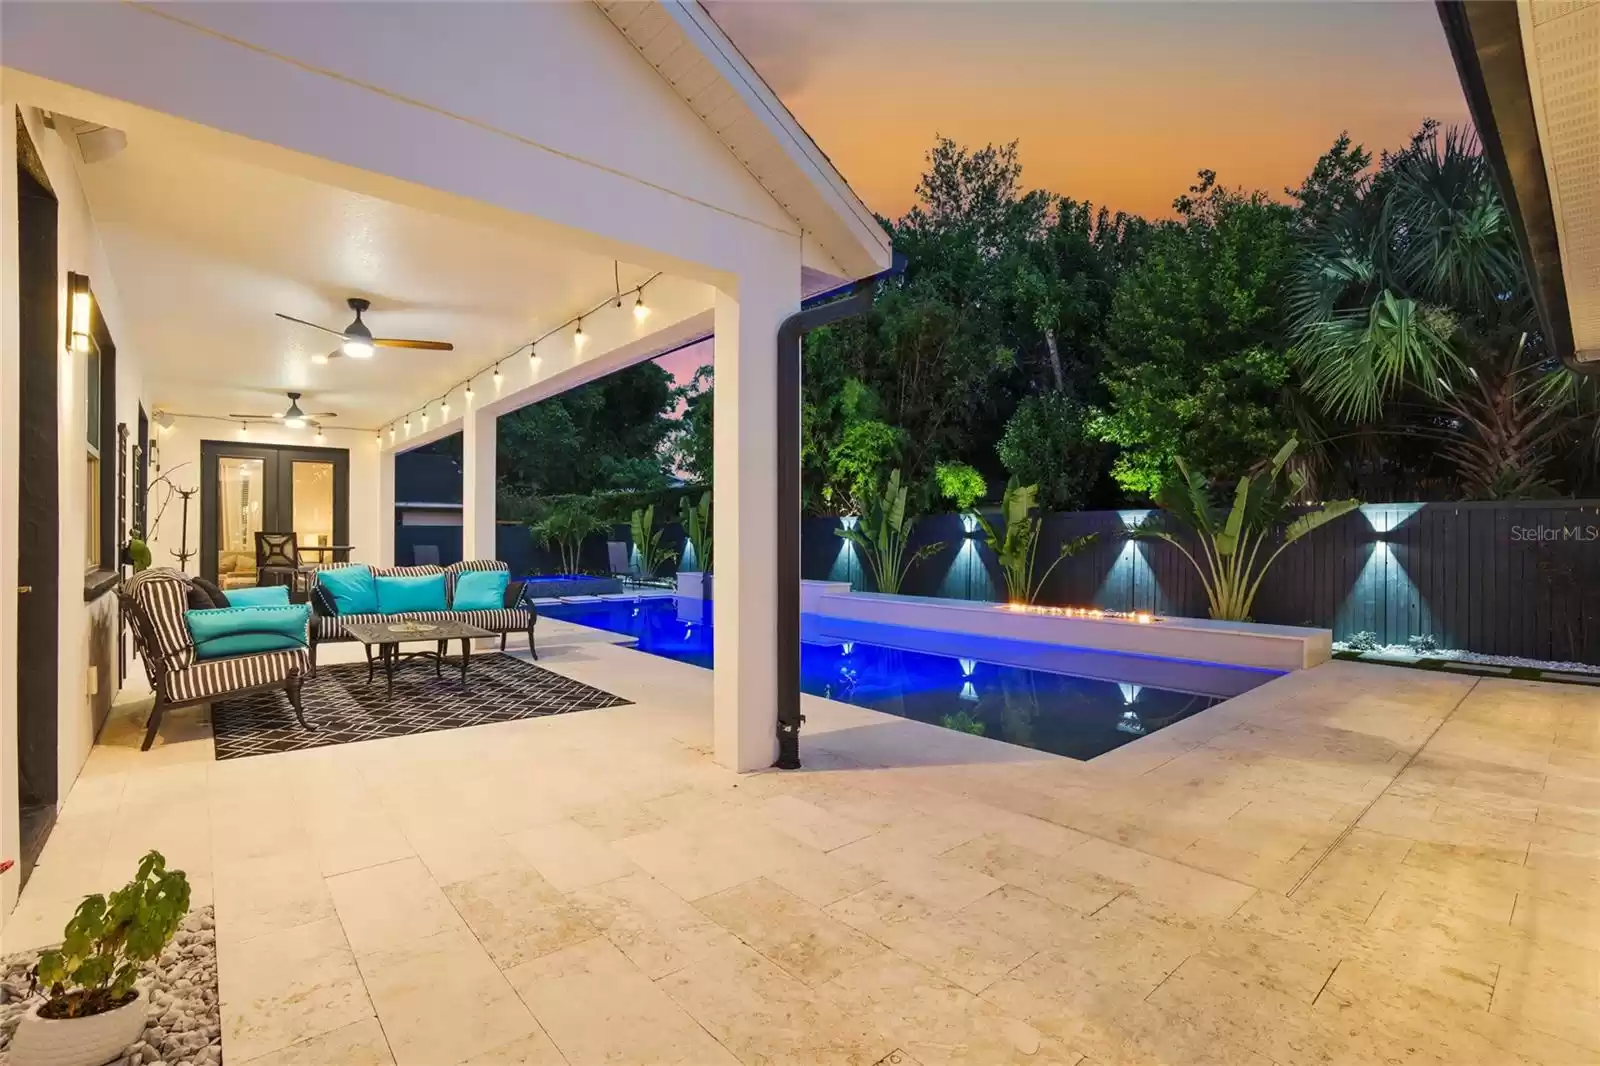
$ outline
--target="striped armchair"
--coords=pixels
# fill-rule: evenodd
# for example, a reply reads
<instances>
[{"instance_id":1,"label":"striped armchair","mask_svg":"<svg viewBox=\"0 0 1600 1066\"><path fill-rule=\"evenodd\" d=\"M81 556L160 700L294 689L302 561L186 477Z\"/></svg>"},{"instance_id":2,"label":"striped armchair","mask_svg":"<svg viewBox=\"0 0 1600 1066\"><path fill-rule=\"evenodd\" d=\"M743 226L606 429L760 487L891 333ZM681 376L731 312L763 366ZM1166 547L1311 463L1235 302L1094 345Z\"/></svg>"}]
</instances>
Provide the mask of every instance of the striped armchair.
<instances>
[{"instance_id":1,"label":"striped armchair","mask_svg":"<svg viewBox=\"0 0 1600 1066\"><path fill-rule=\"evenodd\" d=\"M538 658L534 635L538 612L527 599L522 582L510 581L503 608L465 611L416 611L393 615L367 614L343 615L329 612L326 597L315 592L320 574L339 567L325 567L311 574L312 606L310 643L311 669L314 677L319 644L352 639L344 628L346 622L360 623L401 620L424 622L455 620L500 634L500 650L505 651L507 634L514 632L526 633L529 652L534 659ZM446 574L447 602L454 602L456 576L467 571L509 571L508 563L497 560L467 560L446 566L426 565L403 567L371 567L374 576L405 576Z\"/></svg>"},{"instance_id":2,"label":"striped armchair","mask_svg":"<svg viewBox=\"0 0 1600 1066\"><path fill-rule=\"evenodd\" d=\"M311 660L307 648L296 648L200 660L184 614L188 608L189 577L180 571L166 567L146 569L123 582L118 592L124 616L129 619L137 652L145 667L155 698L141 750L150 749L166 709L211 702L222 697L282 687L302 728L310 729L301 707L301 680L309 674Z\"/></svg>"}]
</instances>

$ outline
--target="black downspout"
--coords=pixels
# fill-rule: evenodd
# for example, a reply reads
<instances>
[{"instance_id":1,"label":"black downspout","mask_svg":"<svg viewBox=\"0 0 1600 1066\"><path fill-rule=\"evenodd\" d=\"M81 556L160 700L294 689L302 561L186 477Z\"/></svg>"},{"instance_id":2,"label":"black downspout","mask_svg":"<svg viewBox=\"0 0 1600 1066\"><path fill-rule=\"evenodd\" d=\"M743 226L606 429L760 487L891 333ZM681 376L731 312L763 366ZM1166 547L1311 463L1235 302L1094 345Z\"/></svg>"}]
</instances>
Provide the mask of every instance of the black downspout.
<instances>
[{"instance_id":1,"label":"black downspout","mask_svg":"<svg viewBox=\"0 0 1600 1066\"><path fill-rule=\"evenodd\" d=\"M777 398L776 427L778 435L776 486L778 495L776 561L778 581L777 596L777 627L778 659L776 676L778 757L774 768L800 769L798 738L804 719L800 709L801 470L802 342L805 333L862 313L871 306L878 282L904 271L904 260L897 255L891 269L855 282L822 296L839 298L806 306L782 322L777 335Z\"/></svg>"}]
</instances>

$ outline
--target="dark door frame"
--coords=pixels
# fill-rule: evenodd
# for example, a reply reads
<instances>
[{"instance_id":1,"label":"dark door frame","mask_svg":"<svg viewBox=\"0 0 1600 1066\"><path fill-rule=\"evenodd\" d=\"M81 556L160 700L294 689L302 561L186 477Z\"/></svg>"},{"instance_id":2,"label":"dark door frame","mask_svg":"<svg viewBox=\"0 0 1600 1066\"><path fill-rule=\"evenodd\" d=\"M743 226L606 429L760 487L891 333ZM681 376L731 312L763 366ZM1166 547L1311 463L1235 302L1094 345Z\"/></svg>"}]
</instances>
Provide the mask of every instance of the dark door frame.
<instances>
[{"instance_id":1,"label":"dark door frame","mask_svg":"<svg viewBox=\"0 0 1600 1066\"><path fill-rule=\"evenodd\" d=\"M334 467L334 541L338 544L348 543L349 503L349 451L345 449L291 445L270 445L203 439L201 446L200 494L201 500L200 575L213 582L217 581L218 521L217 477L220 458L260 459L263 463L263 481L270 488L263 498L262 529L267 532L288 529L293 517L288 511L292 497L292 467L295 460L330 462Z\"/></svg>"},{"instance_id":2,"label":"dark door frame","mask_svg":"<svg viewBox=\"0 0 1600 1066\"><path fill-rule=\"evenodd\" d=\"M22 821L21 876L25 884L53 825L59 793L58 749L60 616L59 397L58 365L62 348L59 332L58 204L19 114L15 133L18 151L18 254L20 355L18 589L4 592L18 597L17 676L3 683L16 685L19 812Z\"/></svg>"}]
</instances>

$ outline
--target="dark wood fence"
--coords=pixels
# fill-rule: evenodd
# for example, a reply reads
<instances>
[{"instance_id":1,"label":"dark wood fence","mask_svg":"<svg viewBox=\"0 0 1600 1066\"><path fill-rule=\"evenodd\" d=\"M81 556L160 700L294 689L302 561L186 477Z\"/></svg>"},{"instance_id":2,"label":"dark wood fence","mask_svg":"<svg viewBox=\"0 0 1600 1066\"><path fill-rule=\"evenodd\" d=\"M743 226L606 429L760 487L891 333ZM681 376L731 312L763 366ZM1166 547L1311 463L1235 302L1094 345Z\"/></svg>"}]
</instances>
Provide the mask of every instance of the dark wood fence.
<instances>
[{"instance_id":1,"label":"dark wood fence","mask_svg":"<svg viewBox=\"0 0 1600 1066\"><path fill-rule=\"evenodd\" d=\"M1600 501L1542 501L1521 503L1373 504L1319 529L1283 552L1264 581L1253 611L1258 621L1332 628L1337 639L1368 630L1385 643L1403 643L1412 636L1431 635L1440 646L1501 655L1600 663ZM1204 617L1205 594L1189 562L1170 544L1126 535L1147 511L1054 513L1045 519L1038 555L1041 573L1065 539L1095 533L1095 543L1055 568L1039 602ZM913 544L941 543L940 551L913 570L902 592L979 600L999 600L1002 586L992 554L960 515L935 515L920 521ZM839 519L807 519L802 535L803 577L848 581L863 589L872 587L853 548L835 534Z\"/></svg>"}]
</instances>

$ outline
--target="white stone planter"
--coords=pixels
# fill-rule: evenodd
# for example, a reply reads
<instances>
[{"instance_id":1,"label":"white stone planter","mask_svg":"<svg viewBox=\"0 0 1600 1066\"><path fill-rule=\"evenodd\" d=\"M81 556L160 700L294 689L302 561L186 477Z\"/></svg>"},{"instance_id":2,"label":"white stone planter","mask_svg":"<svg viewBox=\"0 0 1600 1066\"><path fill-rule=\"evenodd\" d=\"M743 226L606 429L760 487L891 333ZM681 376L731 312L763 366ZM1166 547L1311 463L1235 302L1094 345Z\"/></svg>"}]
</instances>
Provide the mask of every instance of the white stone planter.
<instances>
[{"instance_id":1,"label":"white stone planter","mask_svg":"<svg viewBox=\"0 0 1600 1066\"><path fill-rule=\"evenodd\" d=\"M699 571L680 571L677 575L676 593L680 596L701 599L710 599L712 595L712 588L713 576Z\"/></svg>"},{"instance_id":2,"label":"white stone planter","mask_svg":"<svg viewBox=\"0 0 1600 1066\"><path fill-rule=\"evenodd\" d=\"M13 1066L104 1066L141 1038L147 1022L149 1006L145 990L140 988L134 1000L110 1012L79 1018L54 1020L38 1017L41 1002L33 1007L22 1017L9 1048L10 1062Z\"/></svg>"}]
</instances>

